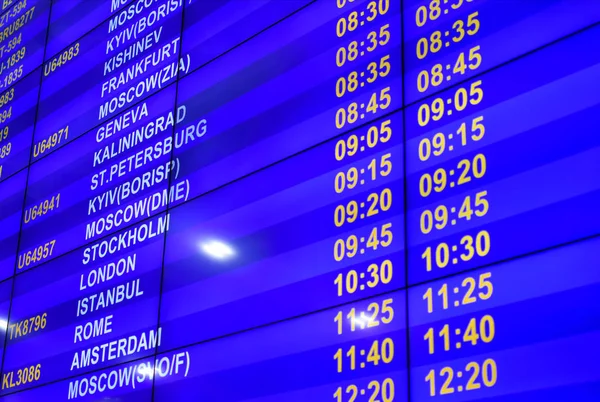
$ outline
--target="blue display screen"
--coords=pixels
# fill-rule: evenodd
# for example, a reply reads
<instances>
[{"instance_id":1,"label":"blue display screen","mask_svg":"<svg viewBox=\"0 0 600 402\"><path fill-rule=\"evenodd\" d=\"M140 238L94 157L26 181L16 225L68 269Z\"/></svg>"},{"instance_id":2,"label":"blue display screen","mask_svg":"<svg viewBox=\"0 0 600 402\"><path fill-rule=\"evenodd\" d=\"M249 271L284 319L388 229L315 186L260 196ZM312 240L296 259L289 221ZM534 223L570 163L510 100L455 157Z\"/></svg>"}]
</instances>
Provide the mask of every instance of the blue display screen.
<instances>
[{"instance_id":1,"label":"blue display screen","mask_svg":"<svg viewBox=\"0 0 600 402\"><path fill-rule=\"evenodd\" d=\"M2 0L0 16L0 401L263 402L536 402L559 401L596 402L600 401L600 253L600 2L588 0Z\"/></svg>"}]
</instances>

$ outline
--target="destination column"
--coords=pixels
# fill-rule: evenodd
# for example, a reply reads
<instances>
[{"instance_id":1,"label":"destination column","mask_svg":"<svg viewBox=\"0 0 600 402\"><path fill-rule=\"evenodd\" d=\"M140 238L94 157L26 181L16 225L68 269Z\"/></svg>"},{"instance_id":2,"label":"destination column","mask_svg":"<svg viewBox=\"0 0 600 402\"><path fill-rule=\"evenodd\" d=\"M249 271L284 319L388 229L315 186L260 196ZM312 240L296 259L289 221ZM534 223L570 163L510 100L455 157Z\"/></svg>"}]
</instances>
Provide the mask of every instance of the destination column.
<instances>
[{"instance_id":1,"label":"destination column","mask_svg":"<svg viewBox=\"0 0 600 402\"><path fill-rule=\"evenodd\" d=\"M1 394L5 394L153 355L162 338L162 330L157 328L164 234L169 228L169 215L160 214L139 224L76 250L17 276L15 280L11 313L8 325Z\"/></svg>"}]
</instances>

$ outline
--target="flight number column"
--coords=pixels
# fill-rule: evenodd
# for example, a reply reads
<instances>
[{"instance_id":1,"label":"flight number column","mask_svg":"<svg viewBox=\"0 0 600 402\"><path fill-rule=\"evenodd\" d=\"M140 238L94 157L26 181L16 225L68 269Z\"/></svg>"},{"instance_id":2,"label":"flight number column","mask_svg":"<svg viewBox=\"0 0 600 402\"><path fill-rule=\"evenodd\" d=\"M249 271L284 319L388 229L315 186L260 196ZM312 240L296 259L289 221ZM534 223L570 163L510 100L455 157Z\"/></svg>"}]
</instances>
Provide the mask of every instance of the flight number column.
<instances>
[{"instance_id":1,"label":"flight number column","mask_svg":"<svg viewBox=\"0 0 600 402\"><path fill-rule=\"evenodd\" d=\"M38 70L19 81L0 94L0 181L6 179L25 167L29 163L36 111L36 103L38 98L40 77Z\"/></svg>"}]
</instances>

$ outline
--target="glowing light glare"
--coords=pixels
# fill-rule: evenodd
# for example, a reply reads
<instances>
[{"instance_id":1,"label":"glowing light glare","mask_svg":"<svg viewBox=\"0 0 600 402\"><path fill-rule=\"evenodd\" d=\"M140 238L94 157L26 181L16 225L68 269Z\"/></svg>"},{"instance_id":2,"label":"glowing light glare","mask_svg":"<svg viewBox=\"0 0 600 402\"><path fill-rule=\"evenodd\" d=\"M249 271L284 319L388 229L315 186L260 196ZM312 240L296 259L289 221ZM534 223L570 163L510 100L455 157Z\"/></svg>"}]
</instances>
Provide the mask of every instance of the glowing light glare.
<instances>
[{"instance_id":1,"label":"glowing light glare","mask_svg":"<svg viewBox=\"0 0 600 402\"><path fill-rule=\"evenodd\" d=\"M137 370L139 374L147 376L148 378L152 378L153 376L153 370L150 366L146 365L140 365Z\"/></svg>"},{"instance_id":2,"label":"glowing light glare","mask_svg":"<svg viewBox=\"0 0 600 402\"><path fill-rule=\"evenodd\" d=\"M3 319L0 319L0 330L6 331L8 327L8 323L7 320Z\"/></svg>"},{"instance_id":3,"label":"glowing light glare","mask_svg":"<svg viewBox=\"0 0 600 402\"><path fill-rule=\"evenodd\" d=\"M231 257L235 255L235 251L227 244L216 240L212 240L212 241L204 243L201 246L203 252L212 257L218 259L226 259Z\"/></svg>"},{"instance_id":4,"label":"glowing light glare","mask_svg":"<svg viewBox=\"0 0 600 402\"><path fill-rule=\"evenodd\" d=\"M353 319L353 323L355 326L359 326L361 329L365 329L369 323L373 322L374 318L366 316L364 312L361 312L360 316L358 317L354 317Z\"/></svg>"}]
</instances>

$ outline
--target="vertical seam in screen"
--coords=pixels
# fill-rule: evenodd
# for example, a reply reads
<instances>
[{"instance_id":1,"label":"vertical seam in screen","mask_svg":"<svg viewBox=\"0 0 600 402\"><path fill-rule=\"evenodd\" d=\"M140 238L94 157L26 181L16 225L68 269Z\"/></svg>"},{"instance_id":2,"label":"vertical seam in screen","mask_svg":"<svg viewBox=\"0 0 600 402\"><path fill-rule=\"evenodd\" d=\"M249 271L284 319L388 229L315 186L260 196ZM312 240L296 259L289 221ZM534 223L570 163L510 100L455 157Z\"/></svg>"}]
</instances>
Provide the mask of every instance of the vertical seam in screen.
<instances>
[{"instance_id":1,"label":"vertical seam in screen","mask_svg":"<svg viewBox=\"0 0 600 402\"><path fill-rule=\"evenodd\" d=\"M170 154L169 160L173 165L175 154L175 140L177 128L178 92L181 71L179 67L179 64L183 54L184 33L185 11L186 5L193 0L181 0L182 4L181 15L179 50L176 61L177 74L175 83L175 89L173 111L173 117L174 121L171 136L171 140L172 147ZM167 181L167 202L165 212L165 217L167 221L167 229L164 234L161 262L161 274L159 286L157 317L157 324L156 328L159 332L161 321L161 310L164 278L165 274L165 260L168 234L170 225L170 218L169 213L171 201L170 192L171 184L174 174L175 174L172 168ZM160 345L157 341L153 357L154 359L151 392L151 401L155 401L156 364L159 352ZM191 57L189 63L191 65ZM188 64L188 69L191 67Z\"/></svg>"},{"instance_id":2,"label":"vertical seam in screen","mask_svg":"<svg viewBox=\"0 0 600 402\"><path fill-rule=\"evenodd\" d=\"M402 120L402 154L403 176L403 210L404 250L403 256L404 260L404 269L405 315L406 357L406 371L407 386L406 401L411 402L411 397L410 344L409 313L409 270L408 247L408 233L407 216L408 209L407 166L407 148L406 125L406 109L405 102L406 96L405 51L404 0L400 0L400 11L401 51L402 96L401 116Z\"/></svg>"}]
</instances>

